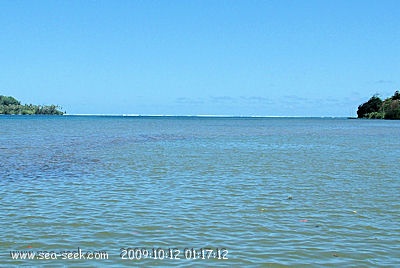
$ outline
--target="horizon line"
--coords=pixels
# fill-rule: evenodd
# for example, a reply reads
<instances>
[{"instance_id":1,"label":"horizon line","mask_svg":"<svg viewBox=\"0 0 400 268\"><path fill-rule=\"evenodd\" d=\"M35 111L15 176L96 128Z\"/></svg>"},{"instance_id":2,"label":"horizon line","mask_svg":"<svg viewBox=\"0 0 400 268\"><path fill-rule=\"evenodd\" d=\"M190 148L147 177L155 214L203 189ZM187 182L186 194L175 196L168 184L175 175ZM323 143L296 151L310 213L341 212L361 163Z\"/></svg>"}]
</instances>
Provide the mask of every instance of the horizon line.
<instances>
[{"instance_id":1,"label":"horizon line","mask_svg":"<svg viewBox=\"0 0 400 268\"><path fill-rule=\"evenodd\" d=\"M200 117L219 118L217 117L224 118L354 118L350 116L297 116L281 115L275 116L277 115L228 115L220 114L222 115L216 114L193 114L183 115L175 114L177 115L171 114L93 114L78 113L74 114L63 114L63 116L99 116L122 117Z\"/></svg>"}]
</instances>

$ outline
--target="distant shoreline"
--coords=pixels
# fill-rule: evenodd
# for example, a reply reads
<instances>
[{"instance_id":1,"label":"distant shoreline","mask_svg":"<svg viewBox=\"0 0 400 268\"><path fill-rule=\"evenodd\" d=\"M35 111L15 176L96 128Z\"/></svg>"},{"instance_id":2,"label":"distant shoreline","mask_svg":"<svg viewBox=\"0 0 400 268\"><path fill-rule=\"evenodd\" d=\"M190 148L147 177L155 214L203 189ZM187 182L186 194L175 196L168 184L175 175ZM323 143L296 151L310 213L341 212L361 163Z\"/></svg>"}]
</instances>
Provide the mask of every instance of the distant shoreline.
<instances>
[{"instance_id":1,"label":"distant shoreline","mask_svg":"<svg viewBox=\"0 0 400 268\"><path fill-rule=\"evenodd\" d=\"M304 119L358 119L354 117L342 116L261 116L255 115L257 116L247 115L155 115L147 114L143 115L139 114L63 114L62 117L121 117L144 118L266 118L277 119L281 118ZM27 115L15 114L11 115L9 114L0 114L0 116L25 116ZM36 116L47 116L45 115L29 115L29 117Z\"/></svg>"},{"instance_id":2,"label":"distant shoreline","mask_svg":"<svg viewBox=\"0 0 400 268\"><path fill-rule=\"evenodd\" d=\"M53 105L41 105L27 104L23 104L18 100L11 96L0 95L0 114L9 115L62 115L66 113L59 110L61 107L57 105L51 104Z\"/></svg>"}]
</instances>

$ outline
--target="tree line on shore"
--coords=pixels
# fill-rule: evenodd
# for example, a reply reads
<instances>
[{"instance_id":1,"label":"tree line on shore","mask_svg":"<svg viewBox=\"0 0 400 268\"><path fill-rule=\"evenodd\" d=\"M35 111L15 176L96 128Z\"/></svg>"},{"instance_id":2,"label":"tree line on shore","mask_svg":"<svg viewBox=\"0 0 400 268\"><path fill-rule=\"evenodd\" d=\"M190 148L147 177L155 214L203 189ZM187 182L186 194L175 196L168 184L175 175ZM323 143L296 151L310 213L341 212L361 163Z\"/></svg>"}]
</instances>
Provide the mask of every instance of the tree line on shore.
<instances>
[{"instance_id":1,"label":"tree line on shore","mask_svg":"<svg viewBox=\"0 0 400 268\"><path fill-rule=\"evenodd\" d=\"M377 95L372 96L368 101L360 105L359 106L357 112L358 118L379 119L400 119L400 92L396 91L393 96L387 98L383 100Z\"/></svg>"},{"instance_id":2,"label":"tree line on shore","mask_svg":"<svg viewBox=\"0 0 400 268\"><path fill-rule=\"evenodd\" d=\"M39 105L27 104L23 104L19 101L13 97L0 95L0 114L6 114L11 115L9 114L28 115L63 115L64 113L59 106L55 105Z\"/></svg>"}]
</instances>

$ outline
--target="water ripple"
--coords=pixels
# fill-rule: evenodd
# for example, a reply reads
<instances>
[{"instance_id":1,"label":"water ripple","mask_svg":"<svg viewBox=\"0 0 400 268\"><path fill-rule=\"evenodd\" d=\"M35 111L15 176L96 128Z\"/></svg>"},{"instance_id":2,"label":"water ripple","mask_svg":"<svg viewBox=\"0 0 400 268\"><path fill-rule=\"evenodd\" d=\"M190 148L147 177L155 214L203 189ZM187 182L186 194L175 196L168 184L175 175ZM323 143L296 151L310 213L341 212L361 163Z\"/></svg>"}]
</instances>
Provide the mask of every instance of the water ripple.
<instances>
[{"instance_id":1,"label":"water ripple","mask_svg":"<svg viewBox=\"0 0 400 268\"><path fill-rule=\"evenodd\" d=\"M328 266L367 267L376 266L395 267L400 265L400 228L398 224L400 176L397 166L400 143L396 138L400 127L399 122L327 119L149 118L63 117L57 119L46 117L1 117L2 130L0 141L0 191L1 251L0 266L81 267L107 266L116 267L137 265L144 266L200 266L221 267L229 266L247 267ZM186 260L182 254L182 260L120 260L121 247L198 249L206 247L229 249L228 260ZM79 247L86 250L104 250L110 253L110 260L31 260L12 260L9 250L75 250Z\"/></svg>"}]
</instances>

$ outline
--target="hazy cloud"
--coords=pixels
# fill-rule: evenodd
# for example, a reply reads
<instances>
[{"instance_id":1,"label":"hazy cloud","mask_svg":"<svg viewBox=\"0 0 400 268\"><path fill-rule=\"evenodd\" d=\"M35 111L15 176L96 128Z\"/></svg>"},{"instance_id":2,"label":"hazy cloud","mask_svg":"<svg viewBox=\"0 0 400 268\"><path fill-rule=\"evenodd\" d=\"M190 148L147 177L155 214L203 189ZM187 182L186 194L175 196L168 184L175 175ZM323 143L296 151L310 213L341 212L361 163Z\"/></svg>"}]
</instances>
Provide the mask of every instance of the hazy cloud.
<instances>
[{"instance_id":1,"label":"hazy cloud","mask_svg":"<svg viewBox=\"0 0 400 268\"><path fill-rule=\"evenodd\" d=\"M395 82L391 80L386 80L382 79L380 80L374 81L375 84L392 84Z\"/></svg>"},{"instance_id":2,"label":"hazy cloud","mask_svg":"<svg viewBox=\"0 0 400 268\"><path fill-rule=\"evenodd\" d=\"M223 103L230 102L230 103L238 101L237 100L237 99L233 97L227 96L211 96L210 99L212 102Z\"/></svg>"},{"instance_id":3,"label":"hazy cloud","mask_svg":"<svg viewBox=\"0 0 400 268\"><path fill-rule=\"evenodd\" d=\"M255 103L264 104L270 104L275 103L274 101L268 98L260 96L240 96L240 100L246 102L246 103L250 103L255 104Z\"/></svg>"},{"instance_id":4,"label":"hazy cloud","mask_svg":"<svg viewBox=\"0 0 400 268\"><path fill-rule=\"evenodd\" d=\"M309 98L301 97L294 95L285 95L283 98L283 102L290 103L288 104L304 103L308 103L313 102L313 100Z\"/></svg>"},{"instance_id":5,"label":"hazy cloud","mask_svg":"<svg viewBox=\"0 0 400 268\"><path fill-rule=\"evenodd\" d=\"M204 102L205 101L199 98L190 98L184 97L180 97L175 99L175 102L179 104L192 104L190 105L197 104L203 104Z\"/></svg>"}]
</instances>

